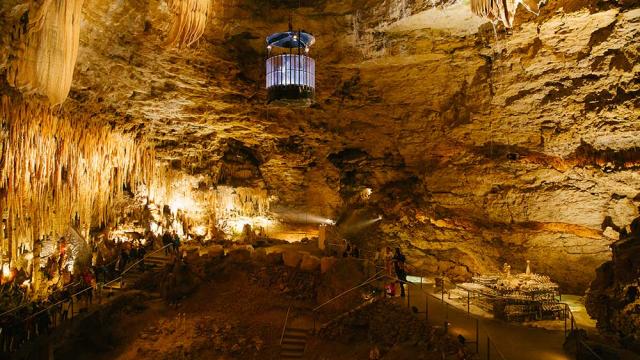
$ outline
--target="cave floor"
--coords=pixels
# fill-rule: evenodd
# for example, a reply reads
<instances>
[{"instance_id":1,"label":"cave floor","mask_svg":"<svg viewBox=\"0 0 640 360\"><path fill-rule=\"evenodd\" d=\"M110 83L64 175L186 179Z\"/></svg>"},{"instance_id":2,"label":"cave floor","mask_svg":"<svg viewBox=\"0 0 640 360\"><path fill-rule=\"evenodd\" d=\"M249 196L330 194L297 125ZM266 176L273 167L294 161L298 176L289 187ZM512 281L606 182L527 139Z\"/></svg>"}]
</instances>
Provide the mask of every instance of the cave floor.
<instances>
[{"instance_id":1,"label":"cave floor","mask_svg":"<svg viewBox=\"0 0 640 360\"><path fill-rule=\"evenodd\" d=\"M506 322L472 314L475 317L467 316L466 303L464 310L456 299L448 299L446 294L444 303L432 296L425 297L426 291L435 296L435 288L431 285L426 285L423 291L410 291L409 300L410 306L415 306L421 313L417 315L424 317L425 304L428 300L428 314L429 322L433 324L444 324L447 320L450 333L455 336L460 335L464 336L470 349L475 350L476 328L476 319L478 319L478 334L479 340L478 349L482 359L486 359L487 349L487 338L491 339L492 344L490 350L491 354L500 353L506 359L532 360L547 359L551 360L572 359L569 355L565 353L563 348L564 338L564 322L561 322L563 328L549 329ZM481 311L476 308L476 312ZM486 311L483 315L487 315Z\"/></svg>"}]
</instances>

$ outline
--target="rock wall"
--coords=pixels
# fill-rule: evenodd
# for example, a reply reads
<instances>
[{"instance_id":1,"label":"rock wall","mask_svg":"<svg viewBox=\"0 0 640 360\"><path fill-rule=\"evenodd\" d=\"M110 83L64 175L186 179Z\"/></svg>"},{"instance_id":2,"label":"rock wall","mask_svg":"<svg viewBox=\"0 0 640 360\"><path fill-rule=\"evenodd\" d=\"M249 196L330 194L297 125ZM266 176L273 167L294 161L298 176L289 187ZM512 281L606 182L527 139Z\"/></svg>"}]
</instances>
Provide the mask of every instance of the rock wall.
<instances>
[{"instance_id":1,"label":"rock wall","mask_svg":"<svg viewBox=\"0 0 640 360\"><path fill-rule=\"evenodd\" d=\"M631 233L623 235L622 239L612 245L613 259L601 265L596 271L596 277L587 292L586 305L588 313L597 320L597 326L601 331L616 336L623 346L630 348L636 352L640 351L640 284L638 280L640 273L640 218L636 218L631 225Z\"/></svg>"},{"instance_id":2,"label":"rock wall","mask_svg":"<svg viewBox=\"0 0 640 360\"><path fill-rule=\"evenodd\" d=\"M385 215L373 234L361 239L363 247L386 244L402 246L417 267L435 273L445 272L460 280L476 272L492 271L508 261L515 270L523 269L528 258L536 272L548 274L562 285L564 291L582 292L593 277L593 269L612 257L608 247L617 237L621 226L637 216L640 203L638 93L640 12L638 1L559 0L543 4L537 16L518 8L515 26L508 33L473 17L464 3L420 1L334 0L295 3L278 1L215 1L203 38L191 48L178 50L164 46L170 17L164 0L116 2L105 0L85 0L79 53L70 96L61 112L90 114L96 119L155 140L159 158L179 165L180 170L193 174L211 174L225 167L224 152L231 142L257 160L241 168L279 200L277 205L332 218L354 203L352 197L366 186L374 191L369 200L360 204ZM317 59L317 102L311 108L284 108L266 104L263 83L264 37L271 32L286 30L289 13L294 13L294 25L313 32L319 40L310 53ZM0 9L5 14L17 3L11 0ZM7 16L0 26L12 23Z\"/></svg>"}]
</instances>

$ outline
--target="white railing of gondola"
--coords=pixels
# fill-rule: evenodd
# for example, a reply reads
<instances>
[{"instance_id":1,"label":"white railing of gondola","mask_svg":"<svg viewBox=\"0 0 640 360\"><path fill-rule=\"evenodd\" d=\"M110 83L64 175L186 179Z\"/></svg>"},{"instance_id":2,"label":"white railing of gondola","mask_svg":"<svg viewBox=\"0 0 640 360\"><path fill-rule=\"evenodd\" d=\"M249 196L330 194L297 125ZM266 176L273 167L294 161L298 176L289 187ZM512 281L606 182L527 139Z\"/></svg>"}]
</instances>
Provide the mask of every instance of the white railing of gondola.
<instances>
[{"instance_id":1,"label":"white railing of gondola","mask_svg":"<svg viewBox=\"0 0 640 360\"><path fill-rule=\"evenodd\" d=\"M315 60L305 55L291 54L283 54L268 58L266 62L266 87L293 85L315 88Z\"/></svg>"}]
</instances>

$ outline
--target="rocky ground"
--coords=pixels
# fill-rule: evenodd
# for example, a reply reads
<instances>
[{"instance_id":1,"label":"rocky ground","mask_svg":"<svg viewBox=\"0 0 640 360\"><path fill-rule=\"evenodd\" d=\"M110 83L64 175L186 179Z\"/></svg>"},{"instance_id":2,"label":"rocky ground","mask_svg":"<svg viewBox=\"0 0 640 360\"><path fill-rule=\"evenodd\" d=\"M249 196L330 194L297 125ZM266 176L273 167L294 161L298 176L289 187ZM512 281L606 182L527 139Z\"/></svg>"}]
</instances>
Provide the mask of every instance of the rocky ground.
<instances>
[{"instance_id":1,"label":"rocky ground","mask_svg":"<svg viewBox=\"0 0 640 360\"><path fill-rule=\"evenodd\" d=\"M338 261L330 270L321 275L320 270L307 271L287 266L282 262L253 257L240 260L238 254L220 258L191 258L189 267L193 277L200 277L197 288L184 293L175 305L169 305L165 299L136 290L132 292L135 296L124 296L107 311L97 313L75 325L78 336L61 338L55 350L56 357L67 359L127 360L141 358L154 360L193 359L279 359L279 341L285 316L289 308L289 324L311 328L313 323L311 309L328 298L349 288L353 282L362 281L354 267L358 263L348 260ZM382 301L365 307L354 318L346 317L325 327L319 337L313 337L313 347L306 351L317 358L345 359L354 357L334 357L335 350L346 346L368 354L372 341L379 346L383 354L393 354L395 350L414 355L427 350L434 354L455 353L457 348L454 341L428 327L408 310L391 301ZM318 324L323 323L363 302L362 294L358 291L356 297L337 302L319 314ZM101 330L92 329L99 322Z\"/></svg>"},{"instance_id":2,"label":"rocky ground","mask_svg":"<svg viewBox=\"0 0 640 360\"><path fill-rule=\"evenodd\" d=\"M396 299L383 299L375 301L323 326L319 332L319 338L310 347L311 359L335 359L366 358L371 348L376 347L381 351L382 359L431 359L454 358L465 353L460 344L450 337L442 334L442 329L433 328L427 325L408 309L400 305ZM334 342L340 344L336 347L327 345ZM472 358L469 353L468 358Z\"/></svg>"}]
</instances>

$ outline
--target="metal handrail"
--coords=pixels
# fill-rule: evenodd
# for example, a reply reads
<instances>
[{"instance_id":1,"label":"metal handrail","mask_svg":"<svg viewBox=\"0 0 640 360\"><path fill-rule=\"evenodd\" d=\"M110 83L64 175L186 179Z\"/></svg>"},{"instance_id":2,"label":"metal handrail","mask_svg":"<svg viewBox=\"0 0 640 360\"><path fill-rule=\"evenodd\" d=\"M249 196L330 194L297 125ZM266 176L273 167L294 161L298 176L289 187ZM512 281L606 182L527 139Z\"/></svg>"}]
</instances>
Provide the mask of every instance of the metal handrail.
<instances>
[{"instance_id":1,"label":"metal handrail","mask_svg":"<svg viewBox=\"0 0 640 360\"><path fill-rule=\"evenodd\" d=\"M568 338L569 334L579 329L577 322L573 313L568 303L559 303L565 306L565 315L564 313L565 319L567 310L570 316L571 326L571 331L567 334L566 323L565 321L565 339ZM581 338L576 337L576 342L578 342L582 345L594 356L599 360L603 360L601 356L600 356L585 342Z\"/></svg>"},{"instance_id":2,"label":"metal handrail","mask_svg":"<svg viewBox=\"0 0 640 360\"><path fill-rule=\"evenodd\" d=\"M124 277L125 274L134 267L145 259L158 252L170 246L172 246L172 244L168 244L158 249L157 249L150 253L145 255L143 258L132 264L124 270L121 272L119 276L106 283L105 282L102 286L108 286L108 285L117 281L121 281Z\"/></svg>"},{"instance_id":3,"label":"metal handrail","mask_svg":"<svg viewBox=\"0 0 640 360\"><path fill-rule=\"evenodd\" d=\"M27 302L29 303L22 304L18 306L6 311L2 313L0 313L0 317L1 317L8 314L25 307L30 305L34 303L32 302ZM72 282L68 284L57 290L55 291L57 292L62 291L69 287L73 285L77 285L81 283L82 282L78 281L76 282Z\"/></svg>"},{"instance_id":4,"label":"metal handrail","mask_svg":"<svg viewBox=\"0 0 640 360\"><path fill-rule=\"evenodd\" d=\"M145 258L155 253L160 250L161 250L173 244L168 244L163 247L147 255L137 262L123 271L118 277L102 285L103 287L116 281L122 279L125 272L129 270L134 266ZM63 299L33 314L32 314L25 318L25 321L29 320L40 314L53 308L60 304L61 304L69 300L67 299ZM89 286L84 289L76 293L70 295L69 297L71 300L74 296L76 297L81 294L93 288L92 286Z\"/></svg>"},{"instance_id":5,"label":"metal handrail","mask_svg":"<svg viewBox=\"0 0 640 360\"><path fill-rule=\"evenodd\" d=\"M173 246L173 244L168 244L164 246L151 252L151 253L145 255L145 256L129 266L121 273L121 277L123 275L133 268L138 264L143 261L147 258L154 254L155 254L160 251L165 249L170 246Z\"/></svg>"},{"instance_id":6,"label":"metal handrail","mask_svg":"<svg viewBox=\"0 0 640 360\"><path fill-rule=\"evenodd\" d=\"M430 296L435 299L439 301L438 297L434 294L433 294L413 283L405 280L402 280L398 278L394 278L390 276L386 275L388 277L397 281L409 285L407 286L412 286L422 291L425 295ZM488 348L489 350L490 344L493 344L495 349L502 360L506 360L505 356L502 353L498 347L496 342L494 342L487 334ZM444 280L443 282L443 287L444 285ZM428 302L428 298L426 301ZM474 316L471 317L475 318Z\"/></svg>"},{"instance_id":7,"label":"metal handrail","mask_svg":"<svg viewBox=\"0 0 640 360\"><path fill-rule=\"evenodd\" d=\"M388 275L377 276L384 271L379 271L371 277L366 280L358 285L351 288L345 291L331 299L313 309L312 311L315 312L326 305L351 292L361 287L370 283L378 280L383 277Z\"/></svg>"},{"instance_id":8,"label":"metal handrail","mask_svg":"<svg viewBox=\"0 0 640 360\"><path fill-rule=\"evenodd\" d=\"M2 313L0 313L0 317L6 315L24 307L28 306L32 304L32 302L28 302L30 303L23 304L16 307L12 309L6 311ZM73 286L81 284L81 280L76 282L72 282L68 284L63 286L62 288L55 290L55 292L59 292L64 290L71 286ZM118 261L117 257L116 259L102 266L108 266Z\"/></svg>"},{"instance_id":9,"label":"metal handrail","mask_svg":"<svg viewBox=\"0 0 640 360\"><path fill-rule=\"evenodd\" d=\"M290 314L291 305L288 306L290 307L288 307L284 323L282 332L280 342L280 344L281 346L284 338L284 335L285 333L288 320L289 312Z\"/></svg>"}]
</instances>

